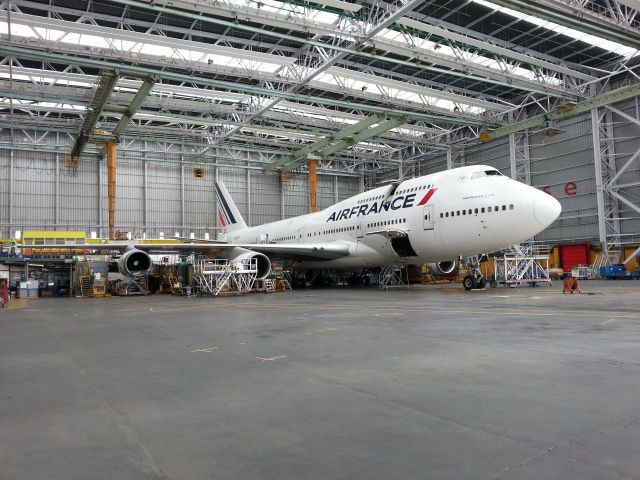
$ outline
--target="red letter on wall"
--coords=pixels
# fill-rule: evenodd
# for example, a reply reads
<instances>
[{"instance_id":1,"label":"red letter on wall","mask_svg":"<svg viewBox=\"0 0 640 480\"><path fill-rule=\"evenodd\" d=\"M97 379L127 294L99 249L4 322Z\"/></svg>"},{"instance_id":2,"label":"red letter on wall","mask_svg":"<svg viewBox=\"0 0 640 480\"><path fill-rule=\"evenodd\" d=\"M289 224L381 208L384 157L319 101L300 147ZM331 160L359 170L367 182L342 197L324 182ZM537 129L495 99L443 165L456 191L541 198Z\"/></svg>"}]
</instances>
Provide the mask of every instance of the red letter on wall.
<instances>
[{"instance_id":1,"label":"red letter on wall","mask_svg":"<svg viewBox=\"0 0 640 480\"><path fill-rule=\"evenodd\" d=\"M542 191L550 195L551 195L550 188L550 186L544 186L543 188L542 186Z\"/></svg>"},{"instance_id":2,"label":"red letter on wall","mask_svg":"<svg viewBox=\"0 0 640 480\"><path fill-rule=\"evenodd\" d=\"M570 182L564 185L564 191L567 196L575 196L577 192L577 186L575 182Z\"/></svg>"}]
</instances>

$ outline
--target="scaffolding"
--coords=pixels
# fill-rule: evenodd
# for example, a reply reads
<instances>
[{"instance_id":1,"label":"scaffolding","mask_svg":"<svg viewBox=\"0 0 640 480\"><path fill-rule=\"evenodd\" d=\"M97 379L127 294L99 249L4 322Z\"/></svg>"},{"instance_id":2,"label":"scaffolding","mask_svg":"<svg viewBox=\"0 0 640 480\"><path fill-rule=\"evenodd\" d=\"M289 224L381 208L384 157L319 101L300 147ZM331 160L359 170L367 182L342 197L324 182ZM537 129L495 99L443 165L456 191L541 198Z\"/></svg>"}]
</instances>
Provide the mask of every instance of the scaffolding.
<instances>
[{"instance_id":1,"label":"scaffolding","mask_svg":"<svg viewBox=\"0 0 640 480\"><path fill-rule=\"evenodd\" d=\"M121 281L111 282L111 291L113 295L123 296L140 295L149 295L149 290L148 273L144 273L144 274L127 277Z\"/></svg>"},{"instance_id":2,"label":"scaffolding","mask_svg":"<svg viewBox=\"0 0 640 480\"><path fill-rule=\"evenodd\" d=\"M381 289L387 290L395 288L402 288L407 289L409 285L408 272L405 264L390 264L382 267L378 275L378 288Z\"/></svg>"},{"instance_id":3,"label":"scaffolding","mask_svg":"<svg viewBox=\"0 0 640 480\"><path fill-rule=\"evenodd\" d=\"M517 285L524 283L534 286L544 283L551 285L551 280L549 274L549 254L550 250L548 246L530 242L514 246L503 252L503 256L497 257L494 256L494 281L511 287Z\"/></svg>"},{"instance_id":4,"label":"scaffolding","mask_svg":"<svg viewBox=\"0 0 640 480\"><path fill-rule=\"evenodd\" d=\"M249 259L239 262L229 263L228 259L213 259L202 256L197 256L193 262L193 275L196 285L196 290L198 294L217 296L223 294L236 294L247 293L253 290L255 284L257 279L258 269L258 260L255 258Z\"/></svg>"}]
</instances>

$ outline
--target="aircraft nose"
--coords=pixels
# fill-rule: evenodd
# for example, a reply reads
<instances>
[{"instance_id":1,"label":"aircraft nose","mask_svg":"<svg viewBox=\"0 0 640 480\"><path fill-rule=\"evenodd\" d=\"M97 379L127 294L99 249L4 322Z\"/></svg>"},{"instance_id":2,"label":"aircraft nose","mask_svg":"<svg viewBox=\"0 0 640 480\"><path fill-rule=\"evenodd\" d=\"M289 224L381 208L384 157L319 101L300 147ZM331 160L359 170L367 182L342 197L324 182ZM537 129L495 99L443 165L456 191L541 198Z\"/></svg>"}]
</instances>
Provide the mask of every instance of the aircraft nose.
<instances>
[{"instance_id":1,"label":"aircraft nose","mask_svg":"<svg viewBox=\"0 0 640 480\"><path fill-rule=\"evenodd\" d=\"M546 228L558 218L561 212L561 204L552 196L543 192L539 192L534 203L534 214L536 219L542 227Z\"/></svg>"}]
</instances>

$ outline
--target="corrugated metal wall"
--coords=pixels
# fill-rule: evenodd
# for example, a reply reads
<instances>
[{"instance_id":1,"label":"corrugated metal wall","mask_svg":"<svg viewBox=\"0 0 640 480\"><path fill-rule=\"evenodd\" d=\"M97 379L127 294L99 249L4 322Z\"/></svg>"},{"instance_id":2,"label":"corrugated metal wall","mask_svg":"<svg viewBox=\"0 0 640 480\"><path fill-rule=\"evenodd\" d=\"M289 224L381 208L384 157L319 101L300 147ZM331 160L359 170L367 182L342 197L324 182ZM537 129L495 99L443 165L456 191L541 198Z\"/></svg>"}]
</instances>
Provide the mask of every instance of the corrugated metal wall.
<instances>
[{"instance_id":1,"label":"corrugated metal wall","mask_svg":"<svg viewBox=\"0 0 640 480\"><path fill-rule=\"evenodd\" d=\"M563 209L560 219L535 238L539 240L546 241L569 240L598 240L597 205L595 183L595 175L591 115L587 113L558 122L556 127L563 132L557 135L533 134L530 138L531 184L538 188L548 187L549 193L559 200ZM571 195L572 191L566 184L575 184L575 195Z\"/></svg>"},{"instance_id":2,"label":"corrugated metal wall","mask_svg":"<svg viewBox=\"0 0 640 480\"><path fill-rule=\"evenodd\" d=\"M309 211L308 182L306 174L295 174L281 184L278 173L264 173L260 169L195 163L178 163L185 153L175 148L157 151L145 142L134 142L119 150L117 182L117 206L116 229L138 236L157 237L162 233L168 237L177 233L187 237L191 232L201 238L206 231L213 235L217 226L214 186L216 175L223 181L248 224L255 225L303 214ZM106 235L108 218L106 162L93 155L83 156L78 170L64 168L64 154L55 152L52 147L43 152L44 145L39 145L37 150L27 147L26 140L16 130L14 141L22 146L13 150L13 161L9 148L0 148L0 238L13 237L15 230L42 229L74 229ZM358 193L361 178L320 174L318 178L318 209L326 208L334 203L336 198L342 199ZM204 168L204 178L194 177L194 168ZM238 159L215 159L221 163L232 164Z\"/></svg>"}]
</instances>

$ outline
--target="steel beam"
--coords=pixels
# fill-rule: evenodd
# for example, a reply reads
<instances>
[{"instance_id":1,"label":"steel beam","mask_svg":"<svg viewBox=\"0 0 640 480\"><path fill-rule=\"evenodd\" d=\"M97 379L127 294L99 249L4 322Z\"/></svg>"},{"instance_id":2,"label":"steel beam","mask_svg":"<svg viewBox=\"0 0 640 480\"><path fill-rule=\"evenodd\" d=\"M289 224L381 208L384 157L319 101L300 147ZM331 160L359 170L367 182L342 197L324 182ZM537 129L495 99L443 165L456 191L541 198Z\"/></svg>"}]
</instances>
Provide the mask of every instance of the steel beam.
<instances>
[{"instance_id":1,"label":"steel beam","mask_svg":"<svg viewBox=\"0 0 640 480\"><path fill-rule=\"evenodd\" d=\"M71 64L101 69L119 69L122 75L157 77L178 82L190 83L204 85L215 88L221 88L233 91L260 95L281 97L288 100L325 105L376 113L381 113L428 121L444 121L469 125L480 124L481 120L471 121L459 118L438 116L415 111L392 109L382 106L370 105L288 92L234 82L220 80L199 76L170 71L119 63L96 59L72 56L4 44L0 46L0 54L55 63Z\"/></svg>"},{"instance_id":2,"label":"steel beam","mask_svg":"<svg viewBox=\"0 0 640 480\"><path fill-rule=\"evenodd\" d=\"M390 119L374 127L370 128L351 137L347 137L336 143L320 150L318 153L319 157L325 158L331 156L339 151L359 143L370 138L373 138L381 133L397 127L405 120L401 118L394 119ZM293 166L290 165L285 167L285 171Z\"/></svg>"},{"instance_id":3,"label":"steel beam","mask_svg":"<svg viewBox=\"0 0 640 480\"><path fill-rule=\"evenodd\" d=\"M548 113L536 115L524 120L491 130L485 130L479 135L479 140L484 143L517 132L530 128L538 127L546 120L557 120L572 116L624 100L640 95L640 84L623 87L591 98L577 103L564 105Z\"/></svg>"},{"instance_id":4,"label":"steel beam","mask_svg":"<svg viewBox=\"0 0 640 480\"><path fill-rule=\"evenodd\" d=\"M82 153L88 141L89 136L91 135L110 96L118 80L119 76L115 71L104 71L101 77L99 83L89 104L89 109L84 118L75 143L71 151L71 156L75 158L79 157Z\"/></svg>"},{"instance_id":5,"label":"steel beam","mask_svg":"<svg viewBox=\"0 0 640 480\"><path fill-rule=\"evenodd\" d=\"M154 86L156 81L152 78L145 78L138 91L115 127L112 132L112 133L117 139L142 104Z\"/></svg>"},{"instance_id":6,"label":"steel beam","mask_svg":"<svg viewBox=\"0 0 640 480\"><path fill-rule=\"evenodd\" d=\"M116 205L116 192L117 158L117 144L114 142L110 142L106 144L107 150L107 159L108 181L108 218L109 240L115 240Z\"/></svg>"},{"instance_id":7,"label":"steel beam","mask_svg":"<svg viewBox=\"0 0 640 480\"><path fill-rule=\"evenodd\" d=\"M298 163L301 159L305 164L307 155L311 154L326 147L332 143L336 142L359 132L380 121L385 117L382 115L374 115L343 129L331 135L303 148L288 156L282 158L264 167L264 171L271 171L276 169L280 169L293 163Z\"/></svg>"},{"instance_id":8,"label":"steel beam","mask_svg":"<svg viewBox=\"0 0 640 480\"><path fill-rule=\"evenodd\" d=\"M634 28L617 23L603 15L599 15L582 7L578 6L578 2L571 2L556 0L492 0L493 3L544 19L586 33L613 41L640 50L640 31Z\"/></svg>"}]
</instances>

